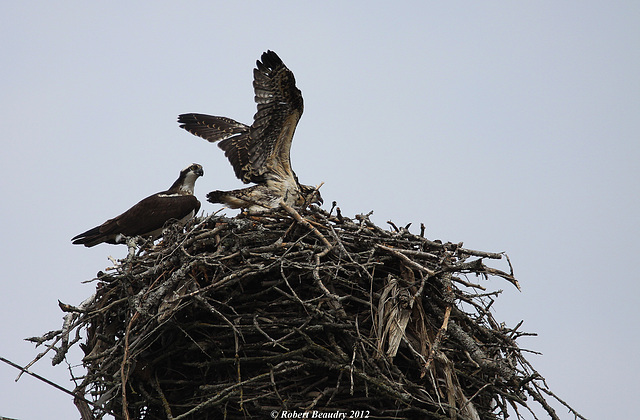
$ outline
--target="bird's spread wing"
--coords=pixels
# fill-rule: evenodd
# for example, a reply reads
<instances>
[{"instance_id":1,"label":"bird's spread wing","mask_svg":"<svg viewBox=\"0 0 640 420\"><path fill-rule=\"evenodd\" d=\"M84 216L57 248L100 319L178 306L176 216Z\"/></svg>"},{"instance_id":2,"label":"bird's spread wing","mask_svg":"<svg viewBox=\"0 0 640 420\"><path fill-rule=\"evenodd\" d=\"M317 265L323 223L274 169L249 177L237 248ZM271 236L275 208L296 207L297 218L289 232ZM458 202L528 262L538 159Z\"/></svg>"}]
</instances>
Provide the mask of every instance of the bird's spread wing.
<instances>
[{"instance_id":1,"label":"bird's spread wing","mask_svg":"<svg viewBox=\"0 0 640 420\"><path fill-rule=\"evenodd\" d=\"M260 175L270 171L277 171L279 175L294 178L290 163L290 147L297 124L303 112L303 100L301 92L296 86L294 75L284 64L277 54L271 51L264 52L254 71L254 86L257 109L250 132L251 143L248 152L253 171Z\"/></svg>"},{"instance_id":2,"label":"bird's spread wing","mask_svg":"<svg viewBox=\"0 0 640 420\"><path fill-rule=\"evenodd\" d=\"M250 127L229 118L195 113L184 114L178 116L178 120L180 127L195 135L203 138L211 142L222 141L219 146L225 151L225 155L229 160L234 169L235 175L245 183L259 181L252 179L251 165L249 159L248 151L251 140L249 137ZM234 147L223 148L222 143L231 142Z\"/></svg>"},{"instance_id":3,"label":"bird's spread wing","mask_svg":"<svg viewBox=\"0 0 640 420\"><path fill-rule=\"evenodd\" d=\"M219 146L223 150L233 167L237 177L246 183L250 182L261 183L265 181L265 174L274 172L281 177L296 178L291 168L289 155L291 143L295 129L303 111L303 99L300 90L296 87L294 75L273 51L263 53L254 70L254 86L257 109L253 123L250 127L228 118L198 114L180 114L178 121L184 129L211 142L220 141Z\"/></svg>"},{"instance_id":4,"label":"bird's spread wing","mask_svg":"<svg viewBox=\"0 0 640 420\"><path fill-rule=\"evenodd\" d=\"M210 142L214 142L230 138L237 138L249 132L250 127L246 125L229 118L216 116L212 116L204 114L191 113L179 115L178 120L180 127L197 136L204 138Z\"/></svg>"}]
</instances>

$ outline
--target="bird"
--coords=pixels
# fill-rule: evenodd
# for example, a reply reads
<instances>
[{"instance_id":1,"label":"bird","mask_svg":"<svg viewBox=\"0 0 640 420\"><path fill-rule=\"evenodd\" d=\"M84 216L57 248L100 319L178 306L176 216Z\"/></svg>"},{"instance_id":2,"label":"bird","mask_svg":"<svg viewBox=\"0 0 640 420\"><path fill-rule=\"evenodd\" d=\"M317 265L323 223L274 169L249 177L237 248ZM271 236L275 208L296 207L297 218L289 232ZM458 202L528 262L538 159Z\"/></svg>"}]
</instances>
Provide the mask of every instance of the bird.
<instances>
[{"instance_id":1,"label":"bird","mask_svg":"<svg viewBox=\"0 0 640 420\"><path fill-rule=\"evenodd\" d=\"M180 114L177 120L181 128L210 142L219 142L218 146L224 151L234 170L236 176L245 183L255 183L256 185L246 188L227 191L213 191L207 194L207 201L214 203L221 203L235 209L245 209L250 213L258 213L279 207L281 201L290 206L301 207L307 204L322 204L323 200L317 188L299 183L298 178L291 166L290 149L295 130L303 111L303 99L301 91L297 88L294 76L275 52L267 50L256 63L256 67L253 71L253 84L257 109L253 123L249 126L229 118L196 113Z\"/></svg>"},{"instance_id":2,"label":"bird","mask_svg":"<svg viewBox=\"0 0 640 420\"><path fill-rule=\"evenodd\" d=\"M73 244L81 244L87 247L92 247L101 243L116 244L126 243L128 238L138 236L147 238L156 239L162 234L164 228L172 222L183 224L196 215L202 205L194 195L194 186L197 179L205 174L200 164L194 163L181 171L179 177L168 190L156 193L142 200L120 215L106 221L102 224L76 236L71 239Z\"/></svg>"}]
</instances>

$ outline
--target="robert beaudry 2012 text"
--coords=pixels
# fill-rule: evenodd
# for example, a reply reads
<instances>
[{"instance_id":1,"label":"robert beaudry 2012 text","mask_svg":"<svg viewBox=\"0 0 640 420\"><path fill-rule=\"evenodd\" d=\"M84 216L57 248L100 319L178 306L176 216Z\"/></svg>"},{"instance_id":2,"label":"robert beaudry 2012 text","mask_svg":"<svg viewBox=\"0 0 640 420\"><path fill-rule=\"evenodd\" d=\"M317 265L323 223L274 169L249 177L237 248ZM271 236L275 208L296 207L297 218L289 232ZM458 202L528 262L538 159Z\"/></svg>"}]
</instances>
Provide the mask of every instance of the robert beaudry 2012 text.
<instances>
[{"instance_id":1,"label":"robert beaudry 2012 text","mask_svg":"<svg viewBox=\"0 0 640 420\"><path fill-rule=\"evenodd\" d=\"M367 410L351 410L347 412L338 411L330 412L316 411L318 410L300 412L284 410L277 413L271 413L277 415L273 418L282 419L364 419L369 418L370 412Z\"/></svg>"}]
</instances>

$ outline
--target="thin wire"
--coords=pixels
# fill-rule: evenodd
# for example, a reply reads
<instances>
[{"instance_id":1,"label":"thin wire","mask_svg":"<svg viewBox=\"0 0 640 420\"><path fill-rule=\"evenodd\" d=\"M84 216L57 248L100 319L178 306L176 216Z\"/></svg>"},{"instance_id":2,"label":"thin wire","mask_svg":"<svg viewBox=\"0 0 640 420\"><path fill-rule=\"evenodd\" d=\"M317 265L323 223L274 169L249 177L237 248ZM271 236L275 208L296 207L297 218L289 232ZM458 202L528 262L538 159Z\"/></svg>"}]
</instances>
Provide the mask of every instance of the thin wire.
<instances>
[{"instance_id":1,"label":"thin wire","mask_svg":"<svg viewBox=\"0 0 640 420\"><path fill-rule=\"evenodd\" d=\"M0 357L0 361L1 361L15 368L48 384L61 391L62 391L95 407L95 403L92 402L86 399L82 396L78 395L67 389L39 375L30 371L27 369L5 358Z\"/></svg>"}]
</instances>

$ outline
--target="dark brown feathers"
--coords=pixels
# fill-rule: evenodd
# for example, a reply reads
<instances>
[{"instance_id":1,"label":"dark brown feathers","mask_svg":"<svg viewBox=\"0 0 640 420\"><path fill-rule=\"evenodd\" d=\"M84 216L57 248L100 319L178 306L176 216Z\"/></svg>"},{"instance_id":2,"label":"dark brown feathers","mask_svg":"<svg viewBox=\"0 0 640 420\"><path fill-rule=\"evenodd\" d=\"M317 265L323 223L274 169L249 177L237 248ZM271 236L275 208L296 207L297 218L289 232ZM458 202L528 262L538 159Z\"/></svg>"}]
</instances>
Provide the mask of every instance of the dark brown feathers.
<instances>
[{"instance_id":1,"label":"dark brown feathers","mask_svg":"<svg viewBox=\"0 0 640 420\"><path fill-rule=\"evenodd\" d=\"M220 141L219 146L224 151L226 156L234 169L235 175L245 183L253 182L257 183L262 182L262 178L258 176L252 178L253 172L249 168L251 167L247 151L248 145L251 141L249 134L250 127L229 118L195 113L183 114L178 117L180 127L195 135L203 138L210 142Z\"/></svg>"},{"instance_id":2,"label":"dark brown feathers","mask_svg":"<svg viewBox=\"0 0 640 420\"><path fill-rule=\"evenodd\" d=\"M184 222L197 214L200 208L201 204L193 194L193 190L196 179L204 174L200 164L193 164L181 171L179 177L168 190L154 194L142 200L125 212L114 218L108 220L102 224L72 238L72 244L82 244L91 247L103 242L111 244L125 243L127 237L142 236L156 238L162 233L162 229L169 224L177 221Z\"/></svg>"},{"instance_id":3,"label":"dark brown feathers","mask_svg":"<svg viewBox=\"0 0 640 420\"><path fill-rule=\"evenodd\" d=\"M150 236L155 237L161 233L151 234L169 224L181 220L187 216L198 212L201 204L194 195L183 195L164 197L155 194L144 199L122 214L105 222L101 225L87 231L72 238L72 244L82 244L91 247L103 242L111 244L125 243L127 237L140 236Z\"/></svg>"},{"instance_id":4,"label":"dark brown feathers","mask_svg":"<svg viewBox=\"0 0 640 420\"><path fill-rule=\"evenodd\" d=\"M188 131L193 134L203 138L210 142L214 142L230 138L236 138L241 135L249 132L250 127L229 118L224 117L212 116L204 114L190 113L192 114L183 114L178 117L178 121L181 125L180 127Z\"/></svg>"},{"instance_id":5,"label":"dark brown feathers","mask_svg":"<svg viewBox=\"0 0 640 420\"><path fill-rule=\"evenodd\" d=\"M253 83L257 108L253 123L250 127L228 118L193 113L180 115L178 119L180 127L211 142L220 141L219 145L233 166L236 176L244 182L264 183L266 175L277 171L279 177L287 177L291 179L295 177L291 168L289 155L291 143L295 129L303 111L303 101L301 91L296 87L294 75L284 64L274 51L266 51L255 65Z\"/></svg>"},{"instance_id":6,"label":"dark brown feathers","mask_svg":"<svg viewBox=\"0 0 640 420\"><path fill-rule=\"evenodd\" d=\"M249 136L255 141L249 151L254 168L260 168L269 164L268 160L277 159L279 164L286 166L285 171L292 172L290 167L289 154L292 139L298 122L303 112L303 100L301 92L296 86L294 75L274 52L268 51L261 56L262 62L257 61L257 66L254 70L254 86L257 109Z\"/></svg>"}]
</instances>

